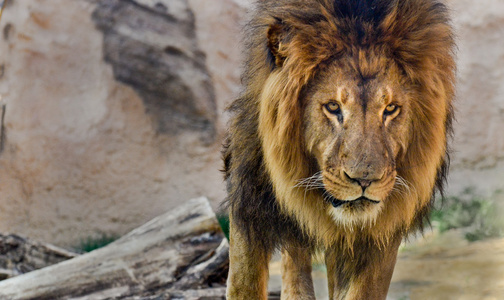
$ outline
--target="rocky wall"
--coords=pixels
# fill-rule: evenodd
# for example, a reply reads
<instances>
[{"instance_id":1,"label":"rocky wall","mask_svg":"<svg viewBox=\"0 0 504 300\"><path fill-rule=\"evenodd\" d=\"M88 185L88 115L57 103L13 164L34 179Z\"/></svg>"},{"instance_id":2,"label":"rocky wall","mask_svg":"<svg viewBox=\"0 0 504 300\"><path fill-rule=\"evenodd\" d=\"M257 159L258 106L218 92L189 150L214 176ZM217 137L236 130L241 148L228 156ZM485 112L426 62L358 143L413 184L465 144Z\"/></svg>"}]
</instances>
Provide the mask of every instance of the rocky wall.
<instances>
[{"instance_id":1,"label":"rocky wall","mask_svg":"<svg viewBox=\"0 0 504 300\"><path fill-rule=\"evenodd\" d=\"M458 73L455 132L453 145L452 166L449 181L449 193L456 194L467 188L474 188L476 192L489 195L498 190L504 190L504 2L500 0L490 0L482 2L466 0L449 0L448 4L452 11L453 23L456 30L458 47Z\"/></svg>"},{"instance_id":2,"label":"rocky wall","mask_svg":"<svg viewBox=\"0 0 504 300\"><path fill-rule=\"evenodd\" d=\"M71 0L10 0L0 24L0 91L7 108L5 116L4 148L0 156L0 232L16 233L64 246L71 246L88 237L108 233L121 234L170 209L181 201L203 195L209 197L216 210L225 195L220 168L220 146L227 118L224 109L240 91L241 40L240 29L246 19L245 14L250 5L249 0ZM448 193L456 194L468 187L475 187L480 192L489 194L504 187L504 28L504 1L490 0L483 3L467 0L448 0L458 41L458 79L455 132Z\"/></svg>"},{"instance_id":3,"label":"rocky wall","mask_svg":"<svg viewBox=\"0 0 504 300\"><path fill-rule=\"evenodd\" d=\"M121 234L168 210L181 202L204 194L213 200L216 208L224 196L219 156L220 140L214 86L206 64L204 52L199 48L196 36L194 15L186 0L146 1L97 1L35 0L31 1L10 1L1 22L0 64L3 71L0 80L0 92L6 105L5 124L6 143L0 158L0 232L16 233L65 246L72 246L87 238L105 233Z\"/></svg>"}]
</instances>

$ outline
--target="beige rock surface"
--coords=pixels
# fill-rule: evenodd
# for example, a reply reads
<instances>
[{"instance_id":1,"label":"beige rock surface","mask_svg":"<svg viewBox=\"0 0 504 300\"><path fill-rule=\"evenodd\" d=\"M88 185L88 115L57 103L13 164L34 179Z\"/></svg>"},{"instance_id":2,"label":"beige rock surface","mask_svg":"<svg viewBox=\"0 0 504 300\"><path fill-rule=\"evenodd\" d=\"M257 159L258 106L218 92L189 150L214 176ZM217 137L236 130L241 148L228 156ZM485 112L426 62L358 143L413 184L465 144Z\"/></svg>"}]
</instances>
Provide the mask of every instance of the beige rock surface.
<instances>
[{"instance_id":1,"label":"beige rock surface","mask_svg":"<svg viewBox=\"0 0 504 300\"><path fill-rule=\"evenodd\" d=\"M220 142L206 147L192 132L175 135L158 134L151 115L145 113L144 103L133 89L115 81L111 66L103 62L103 36L90 18L96 4L91 1L31 1L15 1L6 10L2 19L3 39L0 45L0 65L4 64L4 73L0 81L0 91L7 106L6 120L7 134L6 148L0 156L0 231L16 233L64 246L71 246L88 237L102 233L121 234L170 209L181 199L189 199L205 194L217 204L224 197L219 154Z\"/></svg>"},{"instance_id":2,"label":"beige rock surface","mask_svg":"<svg viewBox=\"0 0 504 300\"><path fill-rule=\"evenodd\" d=\"M209 70L212 76L215 87L217 104L221 119L220 125L224 127L227 119L224 112L225 108L232 100L236 98L240 91L240 81L242 58L241 31L246 19L246 1L240 0L225 0L213 1L211 5L205 0L188 0L189 3L195 14L196 18L197 37L201 48L206 54L207 62Z\"/></svg>"},{"instance_id":3,"label":"beige rock surface","mask_svg":"<svg viewBox=\"0 0 504 300\"><path fill-rule=\"evenodd\" d=\"M476 186L480 192L487 193L504 188L504 39L504 2L499 0L489 0L484 2L478 2L467 0L449 0L448 4L452 10L453 21L458 37L458 79L455 132L453 161L450 180L451 191L455 193L469 186Z\"/></svg>"}]
</instances>

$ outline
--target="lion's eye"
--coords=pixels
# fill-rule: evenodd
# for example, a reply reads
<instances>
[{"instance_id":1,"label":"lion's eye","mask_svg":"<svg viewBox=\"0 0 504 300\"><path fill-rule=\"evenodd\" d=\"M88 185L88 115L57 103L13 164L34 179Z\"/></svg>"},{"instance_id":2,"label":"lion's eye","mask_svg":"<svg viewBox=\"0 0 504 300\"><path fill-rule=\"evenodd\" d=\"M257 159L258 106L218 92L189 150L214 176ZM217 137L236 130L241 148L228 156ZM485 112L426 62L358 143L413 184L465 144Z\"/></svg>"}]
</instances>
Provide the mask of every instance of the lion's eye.
<instances>
[{"instance_id":1,"label":"lion's eye","mask_svg":"<svg viewBox=\"0 0 504 300\"><path fill-rule=\"evenodd\" d=\"M385 108L384 115L391 115L396 112L399 107L400 106L398 106L394 104L390 104Z\"/></svg>"},{"instance_id":2,"label":"lion's eye","mask_svg":"<svg viewBox=\"0 0 504 300\"><path fill-rule=\"evenodd\" d=\"M338 103L334 102L330 102L324 105L324 106L329 113L334 114L340 114L341 112L340 105Z\"/></svg>"}]
</instances>

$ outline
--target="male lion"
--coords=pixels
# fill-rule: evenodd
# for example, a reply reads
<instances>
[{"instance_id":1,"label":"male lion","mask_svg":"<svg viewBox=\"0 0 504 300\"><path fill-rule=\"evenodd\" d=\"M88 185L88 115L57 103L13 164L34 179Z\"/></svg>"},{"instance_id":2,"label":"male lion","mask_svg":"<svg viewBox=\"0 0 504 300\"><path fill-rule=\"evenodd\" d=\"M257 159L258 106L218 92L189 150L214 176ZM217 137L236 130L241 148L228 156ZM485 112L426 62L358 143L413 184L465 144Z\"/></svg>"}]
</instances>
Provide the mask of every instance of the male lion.
<instances>
[{"instance_id":1,"label":"male lion","mask_svg":"<svg viewBox=\"0 0 504 300\"><path fill-rule=\"evenodd\" d=\"M310 275L312 253L324 250L328 273L330 299L385 299L393 271L400 242L408 233L421 228L428 214L436 191L442 191L448 165L447 136L451 133L452 101L454 94L454 43L446 7L436 0L264 0L257 3L255 13L248 27L247 61L243 77L244 92L230 107L232 115L228 137L224 150L225 177L227 181L230 216L230 266L227 299L267 299L268 261L276 247L282 250L282 299L314 299L313 284Z\"/></svg>"}]
</instances>

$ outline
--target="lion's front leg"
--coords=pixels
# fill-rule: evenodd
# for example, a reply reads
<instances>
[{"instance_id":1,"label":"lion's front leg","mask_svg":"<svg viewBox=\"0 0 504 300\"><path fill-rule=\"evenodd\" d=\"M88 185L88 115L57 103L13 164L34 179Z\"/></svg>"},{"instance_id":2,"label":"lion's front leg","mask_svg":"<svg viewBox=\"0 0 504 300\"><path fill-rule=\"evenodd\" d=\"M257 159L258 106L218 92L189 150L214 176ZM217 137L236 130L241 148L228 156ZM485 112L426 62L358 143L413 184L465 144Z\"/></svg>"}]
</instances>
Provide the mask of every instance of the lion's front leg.
<instances>
[{"instance_id":1,"label":"lion's front leg","mask_svg":"<svg viewBox=\"0 0 504 300\"><path fill-rule=\"evenodd\" d=\"M330 249L326 250L326 262L328 274L329 294L331 300L365 300L369 299L378 300L385 300L386 298L395 265L397 256L397 252L401 241L401 237L396 237L387 244L379 249L378 246L365 243L361 245L354 245L354 255L350 254L348 250L342 250L338 247L334 247Z\"/></svg>"},{"instance_id":2,"label":"lion's front leg","mask_svg":"<svg viewBox=\"0 0 504 300\"><path fill-rule=\"evenodd\" d=\"M245 233L241 231L239 227L234 224L230 217L230 245L229 254L230 262L228 279L227 284L227 299L232 300L239 300L250 299L267 300L268 266L271 254L263 249L258 245L251 242L247 237Z\"/></svg>"},{"instance_id":3,"label":"lion's front leg","mask_svg":"<svg viewBox=\"0 0 504 300\"><path fill-rule=\"evenodd\" d=\"M282 267L282 283L281 300L314 300L315 298L313 282L311 275L312 268L311 261L311 254L309 249L292 247L282 250L282 261L281 259Z\"/></svg>"}]
</instances>

